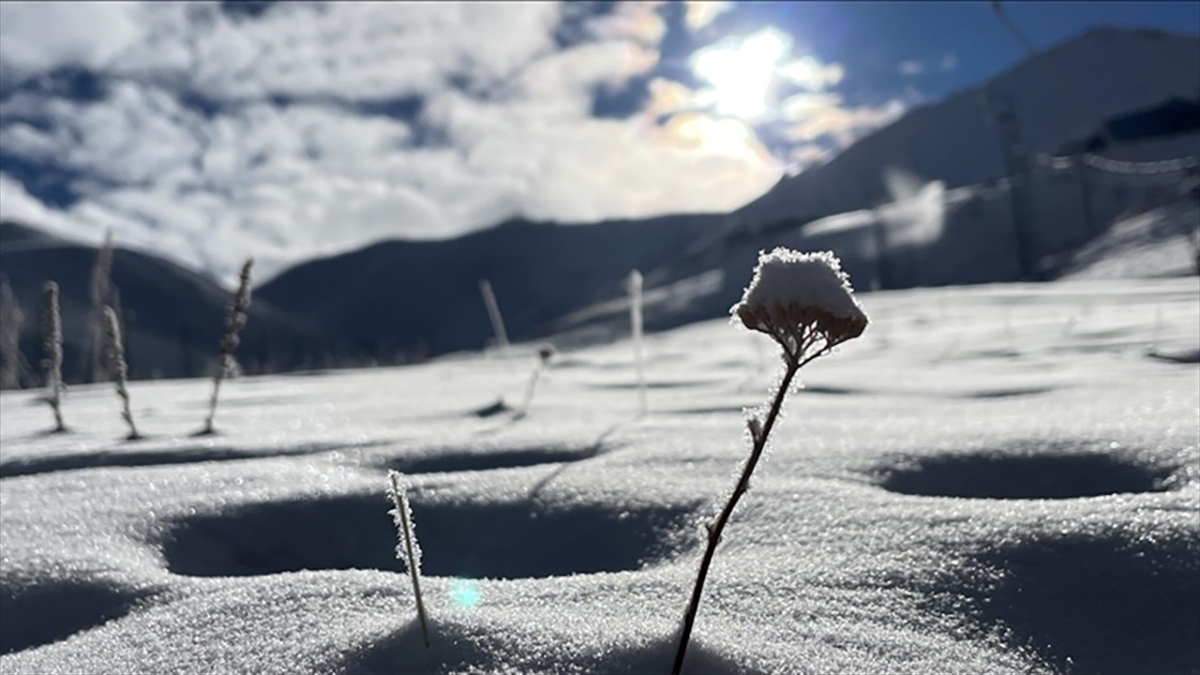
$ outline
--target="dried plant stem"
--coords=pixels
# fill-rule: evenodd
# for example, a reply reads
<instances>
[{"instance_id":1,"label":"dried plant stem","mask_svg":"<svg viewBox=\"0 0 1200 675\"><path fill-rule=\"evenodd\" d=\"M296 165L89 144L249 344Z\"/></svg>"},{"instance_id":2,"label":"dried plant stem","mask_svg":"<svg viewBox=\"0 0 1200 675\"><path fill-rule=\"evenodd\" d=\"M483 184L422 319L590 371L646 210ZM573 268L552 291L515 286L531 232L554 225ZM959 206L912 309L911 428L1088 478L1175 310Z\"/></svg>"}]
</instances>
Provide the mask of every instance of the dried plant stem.
<instances>
[{"instance_id":1,"label":"dried plant stem","mask_svg":"<svg viewBox=\"0 0 1200 675\"><path fill-rule=\"evenodd\" d=\"M59 288L55 281L47 281L44 290L45 301L44 314L44 343L46 355L43 364L46 370L47 400L52 409L56 424L55 432L66 432L61 412L61 396L63 388L62 369L63 358L61 320L59 306Z\"/></svg>"},{"instance_id":2,"label":"dried plant stem","mask_svg":"<svg viewBox=\"0 0 1200 675\"><path fill-rule=\"evenodd\" d=\"M409 517L409 508L403 487L399 484L399 474L393 473L389 476L391 483L391 494L396 511L400 519L406 554L406 563L414 589L417 612L425 647L429 647L430 643L426 616L420 588L418 566L413 543L413 529Z\"/></svg>"},{"instance_id":3,"label":"dried plant stem","mask_svg":"<svg viewBox=\"0 0 1200 675\"><path fill-rule=\"evenodd\" d=\"M250 258L244 264L240 273L238 290L226 320L226 329L220 348L217 367L214 373L213 388L210 398L210 409L201 434L214 434L214 422L218 401L220 387L224 378L234 367L233 352L239 344L239 333L247 321L247 311L250 305L250 275L254 258Z\"/></svg>"},{"instance_id":4,"label":"dried plant stem","mask_svg":"<svg viewBox=\"0 0 1200 675\"><path fill-rule=\"evenodd\" d=\"M507 335L503 321L493 289L489 281L485 279L480 281L480 288L494 332L497 347L503 355L507 355L508 341Z\"/></svg>"},{"instance_id":5,"label":"dried plant stem","mask_svg":"<svg viewBox=\"0 0 1200 675\"><path fill-rule=\"evenodd\" d=\"M521 407L516 415L517 418L522 418L526 416L530 408L536 385L544 367L543 363L539 363L532 373L526 389L525 395Z\"/></svg>"},{"instance_id":6,"label":"dried plant stem","mask_svg":"<svg viewBox=\"0 0 1200 675\"><path fill-rule=\"evenodd\" d=\"M127 376L128 370L124 355L124 349L119 320L115 311L111 306L105 306L103 312L105 333L108 344L107 349L108 367L118 395L122 401L122 417L131 430L128 439L133 440L141 438L135 424L131 413L130 398L127 386Z\"/></svg>"},{"instance_id":7,"label":"dried plant stem","mask_svg":"<svg viewBox=\"0 0 1200 675\"><path fill-rule=\"evenodd\" d=\"M756 418L751 419L749 426L753 440L752 450L739 479L729 499L715 521L707 527L708 540L690 601L685 614L678 649L672 669L673 675L680 674L706 578L722 532L742 495L747 491L751 476L763 452L769 435L778 417L784 399L798 368L823 352L819 352L801 361L798 355L785 355L786 370L765 420L760 425Z\"/></svg>"},{"instance_id":8,"label":"dried plant stem","mask_svg":"<svg viewBox=\"0 0 1200 675\"><path fill-rule=\"evenodd\" d=\"M769 253L761 252L751 283L731 311L747 328L767 334L782 347L785 371L765 417L754 414L746 420L752 443L751 453L731 494L714 522L708 526L708 541L681 629L679 646L672 669L674 675L681 672L707 574L723 531L742 496L748 489L751 476L764 450L796 373L810 361L830 352L836 345L859 336L867 326L868 320L855 298L847 276L841 271L840 262L831 252L803 254L780 247Z\"/></svg>"},{"instance_id":9,"label":"dried plant stem","mask_svg":"<svg viewBox=\"0 0 1200 675\"><path fill-rule=\"evenodd\" d=\"M107 230L103 244L97 251L97 256L92 269L89 290L91 302L91 312L88 325L88 361L83 365L88 368L85 379L89 382L98 382L104 375L103 363L104 307L110 301L111 275L113 256L113 237L111 228Z\"/></svg>"},{"instance_id":10,"label":"dried plant stem","mask_svg":"<svg viewBox=\"0 0 1200 675\"><path fill-rule=\"evenodd\" d=\"M630 297L630 313L632 333L632 339L634 348L639 400L639 412L644 415L648 410L643 353L643 324L642 295L643 277L637 269L631 271L628 281L628 286Z\"/></svg>"}]
</instances>

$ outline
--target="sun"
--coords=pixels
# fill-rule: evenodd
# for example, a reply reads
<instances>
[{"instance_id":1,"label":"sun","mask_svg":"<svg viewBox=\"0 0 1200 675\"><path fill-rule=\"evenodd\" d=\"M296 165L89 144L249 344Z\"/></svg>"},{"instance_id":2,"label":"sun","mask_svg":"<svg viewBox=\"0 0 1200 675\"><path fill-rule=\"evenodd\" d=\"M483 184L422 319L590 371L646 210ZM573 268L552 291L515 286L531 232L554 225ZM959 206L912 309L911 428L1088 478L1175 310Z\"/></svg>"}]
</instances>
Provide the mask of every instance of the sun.
<instances>
[{"instance_id":1,"label":"sun","mask_svg":"<svg viewBox=\"0 0 1200 675\"><path fill-rule=\"evenodd\" d=\"M715 110L718 114L747 119L754 119L764 114L768 108L767 98L775 77L777 64L790 47L790 38L774 28L767 28L741 39L727 40L699 50L692 55L691 64L695 74L711 84L710 94Z\"/></svg>"}]
</instances>

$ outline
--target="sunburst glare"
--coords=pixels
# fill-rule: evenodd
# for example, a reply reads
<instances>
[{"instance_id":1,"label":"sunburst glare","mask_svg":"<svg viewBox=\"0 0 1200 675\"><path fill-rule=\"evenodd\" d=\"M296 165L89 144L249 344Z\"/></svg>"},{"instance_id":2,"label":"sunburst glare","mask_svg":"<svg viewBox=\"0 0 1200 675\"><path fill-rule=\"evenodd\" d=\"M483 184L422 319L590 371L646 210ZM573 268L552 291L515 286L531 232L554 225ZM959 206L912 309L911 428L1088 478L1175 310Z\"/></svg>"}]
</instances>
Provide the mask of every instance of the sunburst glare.
<instances>
[{"instance_id":1,"label":"sunburst glare","mask_svg":"<svg viewBox=\"0 0 1200 675\"><path fill-rule=\"evenodd\" d=\"M790 38L776 29L769 27L743 38L726 40L697 51L692 57L691 64L695 73L712 85L712 92L716 113L746 119L760 117L768 108L768 95L776 75L776 66L791 46Z\"/></svg>"}]
</instances>

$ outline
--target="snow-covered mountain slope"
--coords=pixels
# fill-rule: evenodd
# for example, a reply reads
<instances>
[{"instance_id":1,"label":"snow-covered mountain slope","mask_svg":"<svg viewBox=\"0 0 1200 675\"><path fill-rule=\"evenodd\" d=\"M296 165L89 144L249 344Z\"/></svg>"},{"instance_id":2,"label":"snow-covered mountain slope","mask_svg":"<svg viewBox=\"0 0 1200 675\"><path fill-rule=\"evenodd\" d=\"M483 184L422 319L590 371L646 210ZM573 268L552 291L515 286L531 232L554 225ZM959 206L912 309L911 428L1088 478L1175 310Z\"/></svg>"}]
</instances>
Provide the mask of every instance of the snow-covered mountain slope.
<instances>
[{"instance_id":1,"label":"snow-covered mountain slope","mask_svg":"<svg viewBox=\"0 0 1200 675\"><path fill-rule=\"evenodd\" d=\"M716 241L663 265L646 297L646 326L660 330L724 314L740 295L745 282L740 271L752 267L760 250L783 246L805 251L834 250L861 290L1018 281L1022 276L1009 181L949 189L939 182L922 184L913 177L891 172L887 177L893 193L904 197L871 209L834 215L797 227L788 227L754 236ZM1044 280L1069 275L1131 278L1191 275L1196 284L1194 260L1200 220L1196 199L1180 192L1172 174L1129 176L1038 167L1029 192L1032 218L1026 243L1037 262L1037 275ZM628 302L619 295L569 314L552 326L556 340L566 342L577 336L598 339L626 333Z\"/></svg>"},{"instance_id":2,"label":"snow-covered mountain slope","mask_svg":"<svg viewBox=\"0 0 1200 675\"><path fill-rule=\"evenodd\" d=\"M513 360L466 355L411 367L238 379L227 383L214 437L197 438L209 390L203 380L133 383L133 408L147 439L127 443L110 387L75 386L65 402L68 435L46 435L51 414L27 392L0 393L0 673L667 673L698 561L699 521L712 513L747 453L742 407L763 404L779 359L767 338L712 321L652 336L647 342L650 413L639 418L629 342L561 353L541 378L527 417L476 415L498 397L519 401L537 357L521 346ZM684 673L1195 672L1200 669L1200 298L1191 279L1156 279L888 291L861 298L872 322L864 336L806 367L748 493L727 529L706 587ZM422 647L408 578L393 558L395 539L384 491L388 467L408 473L425 574L422 582L433 645Z\"/></svg>"},{"instance_id":3,"label":"snow-covered mountain slope","mask_svg":"<svg viewBox=\"0 0 1200 675\"><path fill-rule=\"evenodd\" d=\"M1073 254L1063 278L1117 278L1166 276L1182 276L1200 273L1200 203L1189 200L1153 210L1115 223L1108 231ZM1196 287L1200 291L1200 277Z\"/></svg>"},{"instance_id":4,"label":"snow-covered mountain slope","mask_svg":"<svg viewBox=\"0 0 1200 675\"><path fill-rule=\"evenodd\" d=\"M1117 114L1151 106L1173 97L1194 98L1200 95L1200 37L1138 29L1096 28L1026 59L980 86L914 110L892 124L857 142L827 163L782 180L764 196L735 213L730 227L759 228L791 218L813 219L868 208L889 198L883 173L886 168L899 169L930 181L939 180L951 188L979 183L1006 175L998 131L979 95L986 90L995 102L1012 106L1022 138L1032 152L1054 152L1065 143L1092 132L1103 121Z\"/></svg>"}]
</instances>

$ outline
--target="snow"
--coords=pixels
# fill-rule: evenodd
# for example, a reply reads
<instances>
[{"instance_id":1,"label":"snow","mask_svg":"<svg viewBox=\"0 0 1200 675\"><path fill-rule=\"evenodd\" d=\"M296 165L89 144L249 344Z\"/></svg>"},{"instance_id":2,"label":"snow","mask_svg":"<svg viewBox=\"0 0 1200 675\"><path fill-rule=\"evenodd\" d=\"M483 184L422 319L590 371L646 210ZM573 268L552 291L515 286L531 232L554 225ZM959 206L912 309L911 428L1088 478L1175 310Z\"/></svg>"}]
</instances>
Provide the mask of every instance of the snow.
<instances>
[{"instance_id":1,"label":"snow","mask_svg":"<svg viewBox=\"0 0 1200 675\"><path fill-rule=\"evenodd\" d=\"M1188 199L1119 220L1108 231L1073 254L1069 268L1064 276L1068 278L1111 278L1185 276L1197 273L1197 251L1200 247L1200 204L1193 200Z\"/></svg>"},{"instance_id":2,"label":"snow","mask_svg":"<svg viewBox=\"0 0 1200 675\"><path fill-rule=\"evenodd\" d=\"M760 256L751 283L746 289L741 300L731 311L736 314L743 310L752 311L757 307L786 307L793 304L803 308L814 308L834 317L866 322L866 318L854 297L853 292L836 256L828 251L803 253L779 247L769 253L763 252Z\"/></svg>"},{"instance_id":3,"label":"snow","mask_svg":"<svg viewBox=\"0 0 1200 675\"><path fill-rule=\"evenodd\" d=\"M207 379L130 383L143 440L125 441L118 403L109 386L73 386L63 404L72 433L51 435L52 414L30 391L0 394L0 673L348 672L667 673L701 549L699 526L721 504L746 453L743 409L764 403L776 367L770 338L713 320L645 336L649 413L639 416L632 345L626 341L560 352L544 371L528 414L474 415L499 397L516 400L538 362L535 345L512 345L508 356L464 354L410 367L232 379L223 390L217 435L196 437L207 408ZM879 292L859 295L873 328L804 369L751 487L728 527L705 589L684 672L852 673L1011 672L1196 672L1200 667L1200 298L1196 277L1074 281ZM433 646L423 647L388 510L387 471L404 471L424 553L421 583Z\"/></svg>"}]
</instances>

